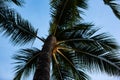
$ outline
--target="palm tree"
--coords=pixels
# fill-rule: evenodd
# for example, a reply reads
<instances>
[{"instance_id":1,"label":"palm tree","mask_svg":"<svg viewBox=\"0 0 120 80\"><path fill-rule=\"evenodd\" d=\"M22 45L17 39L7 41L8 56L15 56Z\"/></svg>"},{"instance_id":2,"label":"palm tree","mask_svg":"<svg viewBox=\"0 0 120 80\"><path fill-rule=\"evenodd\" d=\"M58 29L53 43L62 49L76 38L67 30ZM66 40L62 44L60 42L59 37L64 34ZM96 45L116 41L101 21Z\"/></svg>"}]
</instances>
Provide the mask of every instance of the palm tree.
<instances>
[{"instance_id":1,"label":"palm tree","mask_svg":"<svg viewBox=\"0 0 120 80\"><path fill-rule=\"evenodd\" d=\"M51 0L50 5L51 3L51 13L52 19L50 25L49 34L47 38L45 39L38 36L37 35L37 29L35 30L31 24L26 20L22 19L20 15L16 12L15 11L10 9L6 11L4 11L0 10L2 14L0 28L3 33L7 36L9 36L14 45L23 45L30 42L33 42L36 38L43 42L44 44L41 50L36 48L28 49L23 49L18 52L19 54L15 54L13 58L17 60L16 63L17 64L15 68L16 74L14 78L14 80L19 80L23 77L29 76L30 72L34 72L34 75L33 80L50 80L50 67L52 67L52 80L90 80L89 76L84 72L87 70L92 70L92 68L94 68L107 73L110 75L120 75L120 65L119 61L120 61L119 57L117 56L119 47L112 37L105 33L97 34L95 33L100 29L93 27L95 25L88 23L82 23L82 18L80 13L83 13L82 9L87 9L87 1L85 0Z\"/></svg>"},{"instance_id":2,"label":"palm tree","mask_svg":"<svg viewBox=\"0 0 120 80\"><path fill-rule=\"evenodd\" d=\"M47 52L48 47L53 48L50 46L54 43L48 43L46 48L45 43L42 49L43 50L36 49L38 48L27 49L23 49L19 51L19 54L14 55L14 59L19 60L15 63L17 63L16 70L16 75L14 79L16 80L20 80L20 79L24 74L24 77L28 76L30 74L29 72L35 71L34 78L33 80L49 80L49 76L47 76L49 72L50 60L49 56L50 58L51 56L52 76L52 80L73 80L71 79L80 80L89 80L89 78L87 74L85 74L84 70L87 69L92 71L93 67L98 70L100 70L109 74L110 75L120 75L120 68L119 63L120 59L117 56L116 51L118 47L111 37L104 33L96 35L93 34L99 29L97 29L92 27L92 25L86 24L80 24L74 27L63 30L60 30L60 33L57 33L56 38L57 39L55 47L54 47L52 52L50 54L45 54L44 52L48 53ZM46 40L46 44L48 39L49 40L51 36L49 36ZM55 39L55 38L52 38L51 42L56 40Z\"/></svg>"}]
</instances>

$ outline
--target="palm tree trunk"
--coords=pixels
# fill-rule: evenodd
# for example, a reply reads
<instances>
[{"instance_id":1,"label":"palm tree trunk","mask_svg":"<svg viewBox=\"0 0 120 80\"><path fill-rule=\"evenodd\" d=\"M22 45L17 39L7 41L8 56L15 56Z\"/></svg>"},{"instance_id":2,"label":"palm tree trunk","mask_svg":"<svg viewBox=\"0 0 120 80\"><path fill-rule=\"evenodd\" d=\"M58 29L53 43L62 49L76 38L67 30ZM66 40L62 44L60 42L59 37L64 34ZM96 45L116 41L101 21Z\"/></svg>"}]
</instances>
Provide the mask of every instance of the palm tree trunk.
<instances>
[{"instance_id":1,"label":"palm tree trunk","mask_svg":"<svg viewBox=\"0 0 120 80\"><path fill-rule=\"evenodd\" d=\"M51 55L56 42L56 38L55 37L50 35L51 36L48 36L44 44L42 49L41 54L39 57L36 69L33 79L34 80L50 80L50 69Z\"/></svg>"}]
</instances>

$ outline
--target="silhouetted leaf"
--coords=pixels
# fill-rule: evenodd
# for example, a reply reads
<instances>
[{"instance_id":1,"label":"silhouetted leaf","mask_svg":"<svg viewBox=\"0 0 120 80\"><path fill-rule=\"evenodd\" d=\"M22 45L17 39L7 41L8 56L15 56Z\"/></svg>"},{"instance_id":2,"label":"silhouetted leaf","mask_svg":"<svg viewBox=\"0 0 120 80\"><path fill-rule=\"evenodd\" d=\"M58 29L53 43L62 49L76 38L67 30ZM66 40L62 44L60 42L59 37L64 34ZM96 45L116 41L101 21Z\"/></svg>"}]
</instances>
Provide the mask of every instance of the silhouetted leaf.
<instances>
[{"instance_id":1,"label":"silhouetted leaf","mask_svg":"<svg viewBox=\"0 0 120 80\"><path fill-rule=\"evenodd\" d=\"M15 69L15 73L16 71L15 75L14 80L21 80L22 77L27 77L31 74L30 73L35 71L36 66L38 58L40 55L41 51L40 50L36 48L31 48L33 49L21 49L18 53L20 54L15 54L13 58L13 59L18 60L13 64L16 64Z\"/></svg>"},{"instance_id":2,"label":"silhouetted leaf","mask_svg":"<svg viewBox=\"0 0 120 80\"><path fill-rule=\"evenodd\" d=\"M11 43L12 41L14 45L20 44L18 45L23 45L29 42L34 41L37 36L37 30L35 30L31 24L26 20L25 20L22 18L21 17L18 13L13 10L4 8L0 10L0 31L3 33L8 37L10 37Z\"/></svg>"},{"instance_id":3,"label":"silhouetted leaf","mask_svg":"<svg viewBox=\"0 0 120 80\"><path fill-rule=\"evenodd\" d=\"M106 5L110 6L110 7L117 18L120 19L120 4L116 2L118 1L116 0L103 0Z\"/></svg>"}]
</instances>

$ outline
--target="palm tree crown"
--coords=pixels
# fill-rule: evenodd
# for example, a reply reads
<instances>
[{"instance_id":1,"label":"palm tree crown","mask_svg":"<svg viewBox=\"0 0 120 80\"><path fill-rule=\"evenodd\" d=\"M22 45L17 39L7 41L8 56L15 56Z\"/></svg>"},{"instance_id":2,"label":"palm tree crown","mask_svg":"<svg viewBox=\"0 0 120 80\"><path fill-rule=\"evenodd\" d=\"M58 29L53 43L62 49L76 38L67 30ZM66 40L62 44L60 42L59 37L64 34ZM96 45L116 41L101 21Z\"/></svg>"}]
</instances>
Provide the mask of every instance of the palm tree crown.
<instances>
[{"instance_id":1,"label":"palm tree crown","mask_svg":"<svg viewBox=\"0 0 120 80\"><path fill-rule=\"evenodd\" d=\"M16 71L15 75L14 80L19 80L23 77L25 77L29 76L32 71L34 74L34 76L33 80L50 80L50 67L53 67L52 68L52 80L90 80L90 77L84 72L87 70L92 71L92 68L98 69L100 71L108 73L110 75L115 75L119 76L120 74L120 60L118 56L117 57L118 54L119 46L111 36L105 33L97 34L95 33L100 29L95 27L94 26L94 25L90 23L83 23L82 20L81 14L84 13L83 9L87 9L88 8L87 4L87 0L52 0L50 1L51 9L51 16L52 18L50 23L49 34L47 38L45 39L37 36L37 29L34 29L32 25L26 20L22 19L22 18L18 13L13 10L9 8L3 7L1 7L0 14L0 28L3 33L7 36L9 36L14 45L23 45L30 42L35 40L35 38L41 40L44 44L41 50L36 48L28 49L21 49L13 58L18 61L16 61L15 71ZM120 18L119 12L119 5L112 0L103 0L105 3L111 7L115 15L119 18ZM12 0L15 4L20 5L22 4L17 0ZM51 66L50 65L51 62Z\"/></svg>"}]
</instances>

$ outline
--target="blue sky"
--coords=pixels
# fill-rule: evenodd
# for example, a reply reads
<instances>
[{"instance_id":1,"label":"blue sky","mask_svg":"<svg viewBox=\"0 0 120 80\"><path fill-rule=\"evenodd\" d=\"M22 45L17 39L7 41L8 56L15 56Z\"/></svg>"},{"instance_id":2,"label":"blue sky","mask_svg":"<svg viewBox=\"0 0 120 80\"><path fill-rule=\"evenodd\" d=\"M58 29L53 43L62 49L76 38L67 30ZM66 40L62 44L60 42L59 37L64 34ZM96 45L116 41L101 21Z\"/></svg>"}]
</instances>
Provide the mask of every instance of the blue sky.
<instances>
[{"instance_id":1,"label":"blue sky","mask_svg":"<svg viewBox=\"0 0 120 80\"><path fill-rule=\"evenodd\" d=\"M89 9L85 11L85 15L84 16L85 22L90 22L94 23L97 27L101 27L102 29L101 28L100 32L107 32L111 34L114 38L116 38L117 41L120 45L120 20L117 19L114 15L109 7L104 5L105 4L101 1L103 0L95 0L97 2L93 2L94 0L90 0L89 3ZM44 36L45 38L48 34L49 25L50 19L50 11L48 3L49 5L49 0L26 0L26 3L23 8L22 6L21 8L15 6L15 7L20 14L26 19L28 19L34 27L39 28L39 36ZM0 58L1 56L0 64L3 64L0 67L0 80L12 80L12 78L14 74L13 70L14 65L12 63L14 62L11 58L16 52L17 51L21 48L24 48L22 47L18 47L12 46L12 45L9 41L9 39L0 35ZM109 76L108 76L105 74L94 73L90 74L89 72L89 74L93 79L94 80L120 80L120 79L115 77ZM42 43L36 40L36 42L34 44L35 47L41 48ZM26 45L28 46L23 46L26 47L31 47L31 45ZM33 79L28 79L31 80Z\"/></svg>"}]
</instances>

